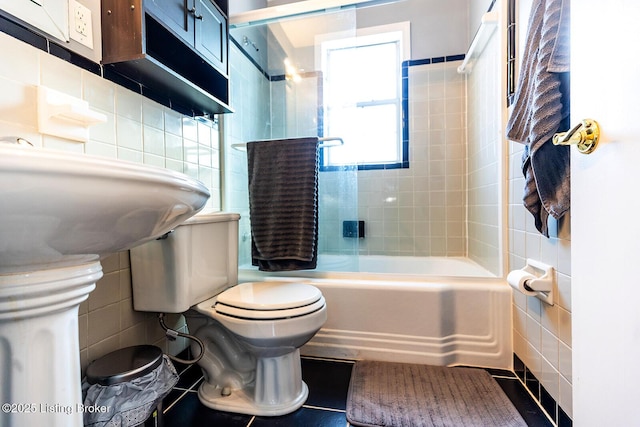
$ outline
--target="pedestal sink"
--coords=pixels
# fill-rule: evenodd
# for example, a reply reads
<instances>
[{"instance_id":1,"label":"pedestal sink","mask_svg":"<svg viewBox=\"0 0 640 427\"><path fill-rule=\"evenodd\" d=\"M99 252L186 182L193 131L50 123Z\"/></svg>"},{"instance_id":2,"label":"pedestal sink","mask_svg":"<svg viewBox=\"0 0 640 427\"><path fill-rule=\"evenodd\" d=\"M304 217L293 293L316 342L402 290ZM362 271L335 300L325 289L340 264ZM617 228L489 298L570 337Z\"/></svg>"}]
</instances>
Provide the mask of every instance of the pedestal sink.
<instances>
[{"instance_id":1,"label":"pedestal sink","mask_svg":"<svg viewBox=\"0 0 640 427\"><path fill-rule=\"evenodd\" d=\"M78 334L78 306L95 287L95 283L102 275L100 256L127 249L160 236L202 209L210 194L203 184L182 174L163 169L103 158L0 143L0 406L0 426L82 426L83 411L106 408L82 408Z\"/></svg>"}]
</instances>

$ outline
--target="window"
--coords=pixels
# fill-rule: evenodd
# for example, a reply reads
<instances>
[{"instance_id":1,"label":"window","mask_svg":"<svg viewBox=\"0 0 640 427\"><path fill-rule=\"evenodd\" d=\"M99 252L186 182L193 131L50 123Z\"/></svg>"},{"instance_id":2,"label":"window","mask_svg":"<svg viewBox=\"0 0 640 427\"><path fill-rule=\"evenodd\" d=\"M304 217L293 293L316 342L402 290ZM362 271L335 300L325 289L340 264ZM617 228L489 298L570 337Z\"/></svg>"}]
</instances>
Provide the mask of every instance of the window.
<instances>
[{"instance_id":1,"label":"window","mask_svg":"<svg viewBox=\"0 0 640 427\"><path fill-rule=\"evenodd\" d=\"M402 84L401 63L404 55L402 45L403 31L393 31L376 34L326 42L322 45L324 81L324 106L323 117L324 135L342 137L345 146L322 150L322 165L325 170L346 165L357 165L361 168L381 168L404 167L408 164L407 147L402 138Z\"/></svg>"}]
</instances>

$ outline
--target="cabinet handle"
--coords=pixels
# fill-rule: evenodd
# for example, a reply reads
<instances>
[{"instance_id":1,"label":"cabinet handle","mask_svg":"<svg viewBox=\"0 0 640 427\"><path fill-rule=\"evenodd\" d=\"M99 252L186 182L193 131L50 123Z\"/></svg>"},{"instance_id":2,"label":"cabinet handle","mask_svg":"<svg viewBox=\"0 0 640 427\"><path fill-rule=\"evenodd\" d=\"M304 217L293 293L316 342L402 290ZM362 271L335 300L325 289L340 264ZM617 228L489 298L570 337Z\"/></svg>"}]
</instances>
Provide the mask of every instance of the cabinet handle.
<instances>
[{"instance_id":1,"label":"cabinet handle","mask_svg":"<svg viewBox=\"0 0 640 427\"><path fill-rule=\"evenodd\" d=\"M201 15L197 15L197 11L195 6L191 8L187 10L187 11L193 15L195 19L202 20L203 18L203 16Z\"/></svg>"}]
</instances>

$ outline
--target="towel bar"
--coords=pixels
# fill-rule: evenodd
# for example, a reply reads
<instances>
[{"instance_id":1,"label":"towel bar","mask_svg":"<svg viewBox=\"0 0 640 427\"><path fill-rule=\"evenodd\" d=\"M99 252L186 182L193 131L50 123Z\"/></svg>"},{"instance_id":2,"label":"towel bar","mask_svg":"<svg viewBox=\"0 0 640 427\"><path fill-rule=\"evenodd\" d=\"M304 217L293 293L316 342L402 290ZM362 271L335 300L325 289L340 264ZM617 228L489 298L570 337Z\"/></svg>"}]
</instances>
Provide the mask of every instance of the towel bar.
<instances>
[{"instance_id":1,"label":"towel bar","mask_svg":"<svg viewBox=\"0 0 640 427\"><path fill-rule=\"evenodd\" d=\"M344 145L344 140L339 137L319 137L318 140L320 143L318 148L327 148ZM241 151L246 151L246 143L235 143L231 144L231 148ZM327 142L337 141L337 143L329 143Z\"/></svg>"}]
</instances>

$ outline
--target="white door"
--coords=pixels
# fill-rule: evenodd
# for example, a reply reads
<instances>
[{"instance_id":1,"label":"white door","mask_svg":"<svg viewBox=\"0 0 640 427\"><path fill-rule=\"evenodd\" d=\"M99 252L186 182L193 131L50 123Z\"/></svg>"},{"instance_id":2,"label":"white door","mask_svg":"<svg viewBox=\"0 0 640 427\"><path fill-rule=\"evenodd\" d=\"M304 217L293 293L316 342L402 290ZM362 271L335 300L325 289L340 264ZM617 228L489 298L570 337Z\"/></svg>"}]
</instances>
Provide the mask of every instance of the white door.
<instances>
[{"instance_id":1,"label":"white door","mask_svg":"<svg viewBox=\"0 0 640 427\"><path fill-rule=\"evenodd\" d=\"M636 0L572 0L571 5L571 55L571 110L573 125L585 118L595 119L601 124L603 140L594 153L585 156L572 147L572 201L571 216L572 254L573 388L573 419L576 426L640 426L640 183L638 177L640 169L640 56L637 45L640 40L640 2Z\"/></svg>"}]
</instances>

